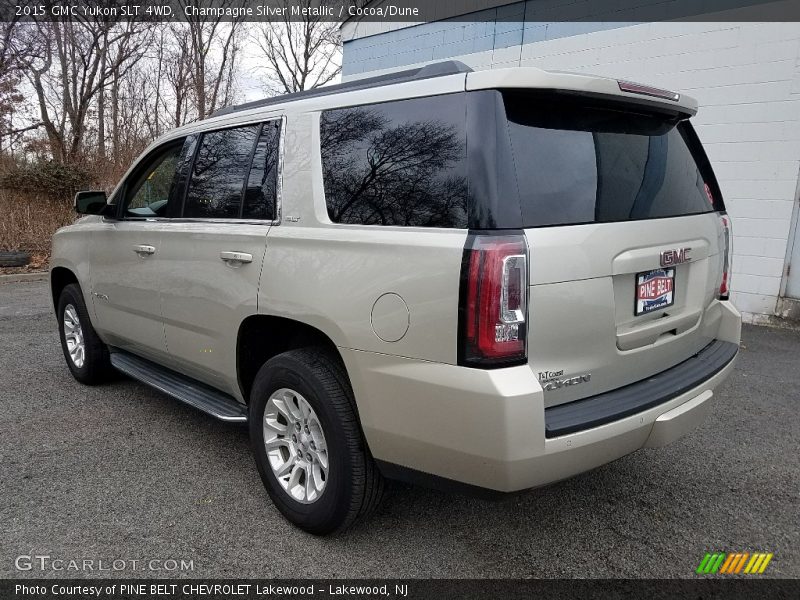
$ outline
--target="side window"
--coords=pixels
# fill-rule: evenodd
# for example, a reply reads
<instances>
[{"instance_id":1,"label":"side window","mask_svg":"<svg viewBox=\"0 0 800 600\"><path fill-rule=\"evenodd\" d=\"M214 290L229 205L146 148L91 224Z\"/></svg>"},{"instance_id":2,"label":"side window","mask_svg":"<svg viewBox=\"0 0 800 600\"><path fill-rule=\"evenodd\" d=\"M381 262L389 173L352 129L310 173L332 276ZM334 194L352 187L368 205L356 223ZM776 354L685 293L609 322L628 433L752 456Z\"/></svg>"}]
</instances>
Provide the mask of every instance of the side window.
<instances>
[{"instance_id":1,"label":"side window","mask_svg":"<svg viewBox=\"0 0 800 600\"><path fill-rule=\"evenodd\" d=\"M124 214L129 217L163 217L167 215L168 205L174 196L175 173L184 145L184 140L178 140L155 152L151 158L146 159L143 165L134 172L126 184Z\"/></svg>"},{"instance_id":2,"label":"side window","mask_svg":"<svg viewBox=\"0 0 800 600\"><path fill-rule=\"evenodd\" d=\"M466 228L468 196L466 161L466 94L451 94L327 111L321 115L320 133L324 186L329 217L333 222L356 224Z\"/></svg>"},{"instance_id":3,"label":"side window","mask_svg":"<svg viewBox=\"0 0 800 600\"><path fill-rule=\"evenodd\" d=\"M271 121L263 124L253 158L244 195L244 204L242 212L242 218L249 219L260 219L273 220L275 216L275 209L277 194L277 183L281 121Z\"/></svg>"},{"instance_id":4,"label":"side window","mask_svg":"<svg viewBox=\"0 0 800 600\"><path fill-rule=\"evenodd\" d=\"M204 133L191 171L190 181L183 212L183 218L238 218L240 214L243 191L256 139L259 129L259 125L248 126Z\"/></svg>"}]
</instances>

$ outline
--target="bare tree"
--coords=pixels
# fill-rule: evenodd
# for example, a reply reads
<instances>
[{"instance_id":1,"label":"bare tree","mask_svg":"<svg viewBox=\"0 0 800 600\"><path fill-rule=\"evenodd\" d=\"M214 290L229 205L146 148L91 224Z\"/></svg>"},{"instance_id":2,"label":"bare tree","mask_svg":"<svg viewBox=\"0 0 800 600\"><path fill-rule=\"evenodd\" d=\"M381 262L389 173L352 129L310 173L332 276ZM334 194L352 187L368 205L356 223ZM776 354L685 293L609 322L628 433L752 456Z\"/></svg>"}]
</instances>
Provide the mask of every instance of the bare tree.
<instances>
[{"instance_id":1,"label":"bare tree","mask_svg":"<svg viewBox=\"0 0 800 600\"><path fill-rule=\"evenodd\" d=\"M310 10L306 10L300 20L293 20L288 9L280 20L262 23L254 28L253 38L267 62L267 70L271 80L278 84L271 91L278 93L289 93L318 87L330 82L336 78L341 71L340 37L338 23L324 21ZM319 5L319 0L299 0L300 8L309 9ZM281 3L288 7L290 2Z\"/></svg>"},{"instance_id":2,"label":"bare tree","mask_svg":"<svg viewBox=\"0 0 800 600\"><path fill-rule=\"evenodd\" d=\"M117 24L97 20L78 19L71 21L40 22L33 24L29 33L36 36L38 42L32 50L18 57L36 94L41 120L47 134L53 156L64 162L74 162L82 151L87 129L87 119L91 108L97 100L97 95L113 82L124 76L142 56L146 41L141 24L133 22Z\"/></svg>"},{"instance_id":3,"label":"bare tree","mask_svg":"<svg viewBox=\"0 0 800 600\"><path fill-rule=\"evenodd\" d=\"M240 49L241 18L226 21L224 17L217 16L199 15L191 11L187 15L189 49L188 56L189 73L198 119L204 119L221 106L230 103L234 91L236 70ZM236 0L220 0L217 7L226 8L233 5ZM188 0L180 0L181 5L193 4Z\"/></svg>"},{"instance_id":4,"label":"bare tree","mask_svg":"<svg viewBox=\"0 0 800 600\"><path fill-rule=\"evenodd\" d=\"M203 11L189 11L189 19L179 22L107 22L100 19L77 17L53 21L31 21L0 24L0 153L6 148L12 115L29 156L48 157L60 162L76 163L96 157L104 175L113 176L145 144L171 128L207 117L220 107L234 103L238 88L242 48L252 26L242 21L208 15ZM312 88L330 82L341 72L337 24L322 21L309 12L304 16L260 25L254 39L261 50L260 64L266 64L276 93ZM215 7L235 7L242 0L219 0ZM320 0L300 0L304 9L314 7ZM196 6L195 0L179 0L182 4Z\"/></svg>"},{"instance_id":5,"label":"bare tree","mask_svg":"<svg viewBox=\"0 0 800 600\"><path fill-rule=\"evenodd\" d=\"M172 97L171 101L172 111L168 110L170 106L167 99L163 100L164 111L172 114L171 126L177 127L185 123L189 118L189 101L191 89L191 79L189 59L190 52L189 47L189 36L188 29L184 27L177 27L171 30L177 43L172 47L165 50L163 55L164 67L164 76L169 86Z\"/></svg>"},{"instance_id":6,"label":"bare tree","mask_svg":"<svg viewBox=\"0 0 800 600\"><path fill-rule=\"evenodd\" d=\"M13 121L14 109L24 99L19 89L22 78L14 48L15 34L18 29L18 20L6 22L0 22L0 153L6 148L5 140L9 137L8 148L12 147L13 139L25 132L38 127L38 123L17 129L14 129Z\"/></svg>"}]
</instances>

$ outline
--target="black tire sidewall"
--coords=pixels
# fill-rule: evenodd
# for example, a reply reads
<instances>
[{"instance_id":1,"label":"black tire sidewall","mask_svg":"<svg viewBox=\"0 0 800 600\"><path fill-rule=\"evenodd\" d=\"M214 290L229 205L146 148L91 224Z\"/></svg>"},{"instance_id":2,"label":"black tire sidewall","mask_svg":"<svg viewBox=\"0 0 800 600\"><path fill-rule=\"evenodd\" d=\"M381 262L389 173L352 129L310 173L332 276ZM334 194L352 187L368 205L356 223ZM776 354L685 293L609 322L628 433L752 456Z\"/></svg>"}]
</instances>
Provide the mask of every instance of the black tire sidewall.
<instances>
[{"instance_id":1,"label":"black tire sidewall","mask_svg":"<svg viewBox=\"0 0 800 600\"><path fill-rule=\"evenodd\" d=\"M22 267L30 263L31 255L29 252L21 251L0 251L0 267Z\"/></svg>"},{"instance_id":2,"label":"black tire sidewall","mask_svg":"<svg viewBox=\"0 0 800 600\"><path fill-rule=\"evenodd\" d=\"M76 284L70 284L63 289L59 298L57 311L59 334L63 353L68 367L75 378L82 383L92 384L104 379L107 357L104 345L95 332L90 320L80 287ZM69 305L74 306L79 318L85 346L85 355L83 367L77 367L69 354L67 347L63 322L65 309Z\"/></svg>"},{"instance_id":3,"label":"black tire sidewall","mask_svg":"<svg viewBox=\"0 0 800 600\"><path fill-rule=\"evenodd\" d=\"M361 458L353 455L351 440L346 439L346 434L340 423L340 416L332 405L326 401L327 392L312 369L306 364L287 355L280 355L267 362L258 373L251 394L249 425L250 435L257 466L263 482L276 507L292 522L311 533L324 534L334 532L347 516L353 493L353 463ZM269 464L264 444L263 427L263 416L267 402L272 393L280 388L289 388L301 394L311 405L320 421L324 432L329 459L328 477L324 491L318 500L310 504L300 503L291 498L278 482Z\"/></svg>"}]
</instances>

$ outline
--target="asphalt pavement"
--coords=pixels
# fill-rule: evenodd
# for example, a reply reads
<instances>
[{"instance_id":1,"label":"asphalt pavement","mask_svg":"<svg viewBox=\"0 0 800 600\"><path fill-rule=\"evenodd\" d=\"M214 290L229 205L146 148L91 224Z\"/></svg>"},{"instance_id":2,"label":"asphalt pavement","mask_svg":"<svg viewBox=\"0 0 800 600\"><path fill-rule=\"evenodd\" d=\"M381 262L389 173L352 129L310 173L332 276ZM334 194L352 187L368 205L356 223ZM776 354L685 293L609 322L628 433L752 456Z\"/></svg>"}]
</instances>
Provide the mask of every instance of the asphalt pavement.
<instances>
[{"instance_id":1,"label":"asphalt pavement","mask_svg":"<svg viewBox=\"0 0 800 600\"><path fill-rule=\"evenodd\" d=\"M718 391L713 415L691 435L666 448L643 450L596 470L550 486L493 502L396 484L373 518L341 537L318 539L291 527L271 505L251 458L246 428L222 423L128 378L98 387L86 387L73 380L64 364L46 282L0 284L0 577L126 576L241 577L690 577L706 551L767 551L775 554L764 576L800 578L800 331L745 325L739 362L733 375ZM93 569L70 570L70 561L92 560ZM100 572L100 560L107 567L126 560L123 571Z\"/></svg>"}]
</instances>

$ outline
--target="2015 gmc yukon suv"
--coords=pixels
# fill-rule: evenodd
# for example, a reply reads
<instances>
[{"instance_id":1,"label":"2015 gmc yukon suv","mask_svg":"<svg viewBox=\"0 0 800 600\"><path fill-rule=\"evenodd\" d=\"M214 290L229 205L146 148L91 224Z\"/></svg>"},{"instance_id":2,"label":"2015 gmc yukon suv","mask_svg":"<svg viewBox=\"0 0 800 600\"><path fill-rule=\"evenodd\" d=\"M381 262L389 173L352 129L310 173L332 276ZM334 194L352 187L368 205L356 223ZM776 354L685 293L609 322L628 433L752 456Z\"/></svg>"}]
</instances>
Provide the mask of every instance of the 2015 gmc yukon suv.
<instances>
[{"instance_id":1,"label":"2015 gmc yukon suv","mask_svg":"<svg viewBox=\"0 0 800 600\"><path fill-rule=\"evenodd\" d=\"M85 216L54 235L50 285L67 365L77 380L92 385L118 370L223 420L248 423L256 464L274 504L290 521L315 534L345 529L379 502L385 477L455 484L499 492L522 490L571 476L647 446L664 445L695 427L709 411L714 390L731 372L740 340L740 316L730 301L731 226L715 176L689 120L697 102L679 94L626 81L521 68L473 72L459 63L441 64L223 109L211 118L175 129L148 147L112 193L79 192L75 208Z\"/></svg>"}]
</instances>

